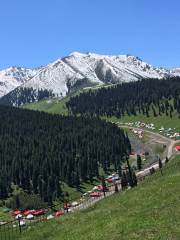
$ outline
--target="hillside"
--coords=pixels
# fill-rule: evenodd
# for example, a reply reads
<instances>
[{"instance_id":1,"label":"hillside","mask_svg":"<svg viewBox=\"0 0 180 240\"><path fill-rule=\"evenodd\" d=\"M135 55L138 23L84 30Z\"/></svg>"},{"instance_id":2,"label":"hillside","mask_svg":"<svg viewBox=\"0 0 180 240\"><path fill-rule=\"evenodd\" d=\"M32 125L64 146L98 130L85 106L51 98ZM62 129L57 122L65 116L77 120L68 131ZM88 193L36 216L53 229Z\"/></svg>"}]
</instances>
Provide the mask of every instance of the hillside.
<instances>
[{"instance_id":1,"label":"hillside","mask_svg":"<svg viewBox=\"0 0 180 240\"><path fill-rule=\"evenodd\" d=\"M22 108L27 109L41 111L49 113L57 114L68 115L68 110L66 106L66 103L69 99L69 97L66 97L60 100L56 99L51 99L43 100L33 103L23 105Z\"/></svg>"},{"instance_id":2,"label":"hillside","mask_svg":"<svg viewBox=\"0 0 180 240\"><path fill-rule=\"evenodd\" d=\"M144 115L149 116L149 113L152 109L154 117L165 114L170 117L174 110L175 111L180 113L180 77L175 77L177 78L161 79L162 80L156 79L143 79L139 81L135 82L126 83L120 84L110 88L102 88L95 91L84 92L77 96L71 97L69 102L66 105L69 110L73 115L77 114L95 116L108 116L106 117L115 116L120 117L126 114L135 116L142 113ZM154 108L156 107L158 111Z\"/></svg>"},{"instance_id":3,"label":"hillside","mask_svg":"<svg viewBox=\"0 0 180 240\"><path fill-rule=\"evenodd\" d=\"M131 150L128 137L123 131L115 125L96 118L88 118L56 115L39 112L20 109L10 107L0 106L0 162L1 166L0 173L0 200L4 200L10 196L15 186L17 186L30 194L38 194L44 202L48 202L50 206L54 200L59 200L64 198L66 194L62 189L63 182L70 186L81 190L81 183L89 181L93 182L93 178L99 178L100 167L106 172L112 165L116 171L122 161L123 156L126 156ZM11 145L11 151L8 150Z\"/></svg>"},{"instance_id":4,"label":"hillside","mask_svg":"<svg viewBox=\"0 0 180 240\"><path fill-rule=\"evenodd\" d=\"M146 80L140 84L139 82L133 83L127 83L122 86L118 85L107 88L101 87L103 88L84 90L77 93L79 94L73 94L60 100L56 99L45 100L35 103L28 104L23 106L25 108L47 112L67 115L71 111L75 114L80 114L98 115L109 121L124 123L128 123L140 121L149 124L151 123L155 125L154 131L158 131L161 127L168 128L172 128L176 131L180 131L179 116L178 110L180 105L179 104L178 96L180 83L179 78L164 80L159 81L158 79ZM137 91L139 87L140 91Z\"/></svg>"},{"instance_id":5,"label":"hillside","mask_svg":"<svg viewBox=\"0 0 180 240\"><path fill-rule=\"evenodd\" d=\"M77 89L68 94L66 97L60 98L51 98L38 101L30 103L25 104L21 106L21 107L25 109L41 111L55 114L68 115L68 110L66 104L70 99L72 97L78 96L81 93L85 93L89 91L89 90L94 91L95 91L102 88L108 88L114 86L111 84L104 84L95 86L88 87L84 87L81 89Z\"/></svg>"},{"instance_id":6,"label":"hillside","mask_svg":"<svg viewBox=\"0 0 180 240\"><path fill-rule=\"evenodd\" d=\"M179 121L180 121L179 117L177 113L173 113L171 118L168 116L164 115L155 117L151 115L148 117L142 114L138 114L137 116L130 116L126 115L120 118L114 117L110 117L108 118L104 117L102 118L112 122L116 122L124 124L127 123L143 122L149 124L154 124L155 128L157 128L153 131L157 131L162 127L167 128L165 129L171 128L175 128L176 131L180 131L180 126ZM66 106L66 102L68 102L69 98L70 97L66 97L61 100L52 100L54 99L47 100L43 100L36 103L34 103L28 104L23 106L23 108L40 111L56 114L68 115L68 110Z\"/></svg>"},{"instance_id":7,"label":"hillside","mask_svg":"<svg viewBox=\"0 0 180 240\"><path fill-rule=\"evenodd\" d=\"M77 240L91 239L98 240L107 240L111 239L134 240L144 239L149 240L162 240L169 239L178 240L180 237L180 206L179 201L180 195L179 191L180 183L180 157L176 157L163 168L163 177L159 172L147 178L134 189L120 193L102 201L89 209L83 211L72 215L67 215L56 220L50 222L37 224L34 228L23 234L22 239L27 240L33 239L36 240L46 239L53 240Z\"/></svg>"}]
</instances>

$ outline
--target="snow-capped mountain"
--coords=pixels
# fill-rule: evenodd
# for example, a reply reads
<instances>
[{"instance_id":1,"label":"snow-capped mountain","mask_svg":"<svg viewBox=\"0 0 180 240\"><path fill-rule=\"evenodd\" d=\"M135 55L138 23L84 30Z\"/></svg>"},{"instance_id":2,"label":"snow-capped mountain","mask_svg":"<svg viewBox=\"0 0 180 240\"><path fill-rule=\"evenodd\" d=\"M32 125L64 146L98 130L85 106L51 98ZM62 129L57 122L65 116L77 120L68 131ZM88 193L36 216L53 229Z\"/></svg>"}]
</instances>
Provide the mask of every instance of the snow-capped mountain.
<instances>
[{"instance_id":1,"label":"snow-capped mountain","mask_svg":"<svg viewBox=\"0 0 180 240\"><path fill-rule=\"evenodd\" d=\"M65 96L68 92L74 88L85 86L100 85L104 83L110 83L114 84L124 82L135 81L144 78L165 78L175 76L180 76L180 69L176 69L168 70L169 69L155 67L147 63L136 57L129 55L120 55L114 56L100 55L92 53L82 54L84 53L74 52L68 56L58 60L38 70L33 70L18 68L14 70L5 70L6 75L3 75L3 71L0 72L0 83L6 81L9 85L3 88L3 84L0 85L1 96L4 95L15 88L16 89L7 95L8 99L13 93L13 97L17 99L18 97L22 95L22 89L32 89L36 91L40 90L49 91L56 96ZM8 71L10 78L4 78L7 74Z\"/></svg>"},{"instance_id":2,"label":"snow-capped mountain","mask_svg":"<svg viewBox=\"0 0 180 240\"><path fill-rule=\"evenodd\" d=\"M34 76L37 72L37 70L28 69L24 68L16 67L10 67L10 68L0 71L0 97L1 97L7 94L11 91L25 83L27 81Z\"/></svg>"},{"instance_id":3,"label":"snow-capped mountain","mask_svg":"<svg viewBox=\"0 0 180 240\"><path fill-rule=\"evenodd\" d=\"M58 60L48 65L44 68L34 77L30 80L23 84L23 87L31 87L37 89L48 89L53 91L56 95L60 95L65 96L68 91L68 84L72 87L79 80L87 79L91 82L99 84L108 83L116 83L132 81L138 80L142 78L162 78L175 75L177 74L177 71L170 71L166 69L154 67L144 62L138 58L133 56L126 55L112 56L107 56L90 53L86 54L75 52L64 58Z\"/></svg>"}]
</instances>

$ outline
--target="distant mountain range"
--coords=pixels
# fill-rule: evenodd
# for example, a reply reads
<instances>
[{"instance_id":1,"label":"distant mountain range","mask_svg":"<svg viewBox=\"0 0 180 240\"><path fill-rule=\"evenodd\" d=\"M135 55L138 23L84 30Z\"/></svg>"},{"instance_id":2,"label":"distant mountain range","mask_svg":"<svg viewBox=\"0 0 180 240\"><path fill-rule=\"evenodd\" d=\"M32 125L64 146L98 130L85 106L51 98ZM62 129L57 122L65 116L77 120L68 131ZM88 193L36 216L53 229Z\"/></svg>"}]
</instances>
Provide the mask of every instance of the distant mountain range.
<instances>
[{"instance_id":1,"label":"distant mountain range","mask_svg":"<svg viewBox=\"0 0 180 240\"><path fill-rule=\"evenodd\" d=\"M22 103L34 101L39 99L37 92L41 89L41 97L46 96L49 91L51 96L56 96L60 97L65 96L70 91L74 89L107 83L115 84L123 82L135 81L144 78L166 78L176 76L180 76L180 68L172 69L168 69L156 67L144 62L137 57L129 55L122 55L112 56L100 55L92 53L82 54L84 53L74 52L68 56L58 60L43 67L36 69L29 69L17 67L13 67L0 71L0 95L1 99L0 102L12 105L19 105ZM26 99L25 93L26 94L34 95ZM19 97L23 99L23 101L18 101ZM42 94L43 91L47 91L45 95ZM27 89L31 89L31 91L27 91Z\"/></svg>"}]
</instances>

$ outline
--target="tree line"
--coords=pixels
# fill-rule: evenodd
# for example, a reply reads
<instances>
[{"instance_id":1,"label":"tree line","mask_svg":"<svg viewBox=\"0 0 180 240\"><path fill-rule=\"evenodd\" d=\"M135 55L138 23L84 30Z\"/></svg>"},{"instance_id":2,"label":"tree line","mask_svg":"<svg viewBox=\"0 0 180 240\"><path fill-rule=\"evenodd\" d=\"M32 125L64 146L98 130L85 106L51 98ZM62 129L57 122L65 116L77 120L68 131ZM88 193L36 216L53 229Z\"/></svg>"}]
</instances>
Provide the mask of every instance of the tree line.
<instances>
[{"instance_id":1,"label":"tree line","mask_svg":"<svg viewBox=\"0 0 180 240\"><path fill-rule=\"evenodd\" d=\"M180 114L180 77L173 77L175 78L163 79L162 80L156 79L145 79L135 82L124 83L114 86L107 88L103 88L96 90L91 90L70 98L70 99L66 104L70 114L76 115L80 114L83 116L105 116L110 117L112 116L121 117L125 115L133 115L142 114L148 117L152 114L156 117L156 116L165 114L171 117L173 112Z\"/></svg>"},{"instance_id":2,"label":"tree line","mask_svg":"<svg viewBox=\"0 0 180 240\"><path fill-rule=\"evenodd\" d=\"M128 137L123 130L113 124L101 120L97 118L65 116L55 115L10 107L0 106L0 199L6 199L12 191L12 186L18 186L29 194L38 194L42 200L51 204L53 200L62 196L61 182L64 182L71 186L78 187L82 181L91 180L95 177L99 177L99 169L103 168L105 173L112 164L117 171L124 156L127 156L131 150L131 146Z\"/></svg>"}]
</instances>

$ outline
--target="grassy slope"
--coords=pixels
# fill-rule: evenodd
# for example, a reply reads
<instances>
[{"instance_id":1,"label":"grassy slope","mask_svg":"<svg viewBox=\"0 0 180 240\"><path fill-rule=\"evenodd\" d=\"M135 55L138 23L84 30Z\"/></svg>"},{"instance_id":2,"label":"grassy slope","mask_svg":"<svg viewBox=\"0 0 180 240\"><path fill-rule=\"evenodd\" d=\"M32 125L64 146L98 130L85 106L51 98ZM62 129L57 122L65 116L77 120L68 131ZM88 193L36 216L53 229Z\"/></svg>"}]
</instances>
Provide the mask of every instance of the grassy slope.
<instances>
[{"instance_id":1,"label":"grassy slope","mask_svg":"<svg viewBox=\"0 0 180 240\"><path fill-rule=\"evenodd\" d=\"M94 90L94 91L100 88L105 87L110 87L113 85L104 84L102 85L97 85L93 87L89 87L81 89L78 90L71 93L67 96L60 100L56 99L46 100L44 100L37 102L24 105L23 108L26 108L32 110L44 111L50 113L60 114L64 115L68 115L68 111L66 107L66 102L68 102L70 98L70 97L78 95L82 92L85 92L90 90L88 89Z\"/></svg>"},{"instance_id":2,"label":"grassy slope","mask_svg":"<svg viewBox=\"0 0 180 240\"><path fill-rule=\"evenodd\" d=\"M76 214L63 217L61 217L57 220L54 220L47 223L41 223L33 229L29 230L28 234L23 235L22 239L27 240L33 239L36 240L46 239L53 240L82 240L86 239L101 240L114 240L118 239L125 240L135 240L144 239L165 240L169 239L176 240L180 239L180 194L179 190L180 186L180 157L177 158L168 163L168 164L163 170L163 177L159 172L154 175L149 177L136 188L113 196L100 202L93 207Z\"/></svg>"},{"instance_id":3,"label":"grassy slope","mask_svg":"<svg viewBox=\"0 0 180 240\"><path fill-rule=\"evenodd\" d=\"M68 113L68 111L65 104L69 99L69 97L66 97L61 100L51 99L53 100L44 100L34 103L28 104L23 106L23 108L26 108L32 110L44 111L44 112L60 114L67 115Z\"/></svg>"}]
</instances>

